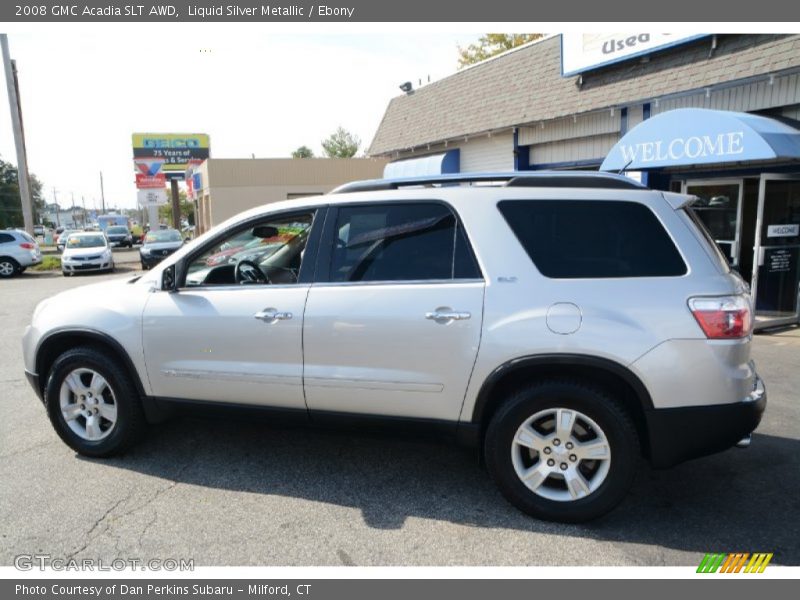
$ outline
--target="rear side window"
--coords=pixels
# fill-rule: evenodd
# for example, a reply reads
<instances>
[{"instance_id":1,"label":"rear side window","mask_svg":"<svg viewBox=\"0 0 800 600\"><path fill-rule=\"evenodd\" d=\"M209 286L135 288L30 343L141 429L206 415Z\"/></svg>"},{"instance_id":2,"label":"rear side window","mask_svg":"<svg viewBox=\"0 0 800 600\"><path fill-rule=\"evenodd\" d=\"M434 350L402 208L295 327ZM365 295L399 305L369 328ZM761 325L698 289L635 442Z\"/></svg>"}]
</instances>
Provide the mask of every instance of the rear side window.
<instances>
[{"instance_id":1,"label":"rear side window","mask_svg":"<svg viewBox=\"0 0 800 600\"><path fill-rule=\"evenodd\" d=\"M4 233L0 233L0 243L4 243L13 242L14 240L13 236L9 234Z\"/></svg>"},{"instance_id":2,"label":"rear side window","mask_svg":"<svg viewBox=\"0 0 800 600\"><path fill-rule=\"evenodd\" d=\"M444 205L437 203L389 203L343 207L339 209L336 225L336 237L331 259L330 282L357 282L476 279L481 276L462 226L454 214Z\"/></svg>"},{"instance_id":3,"label":"rear side window","mask_svg":"<svg viewBox=\"0 0 800 600\"><path fill-rule=\"evenodd\" d=\"M641 203L621 201L573 200L509 200L500 202L498 208L539 271L549 278L611 278L680 276L687 272L686 266L672 241L652 211Z\"/></svg>"}]
</instances>

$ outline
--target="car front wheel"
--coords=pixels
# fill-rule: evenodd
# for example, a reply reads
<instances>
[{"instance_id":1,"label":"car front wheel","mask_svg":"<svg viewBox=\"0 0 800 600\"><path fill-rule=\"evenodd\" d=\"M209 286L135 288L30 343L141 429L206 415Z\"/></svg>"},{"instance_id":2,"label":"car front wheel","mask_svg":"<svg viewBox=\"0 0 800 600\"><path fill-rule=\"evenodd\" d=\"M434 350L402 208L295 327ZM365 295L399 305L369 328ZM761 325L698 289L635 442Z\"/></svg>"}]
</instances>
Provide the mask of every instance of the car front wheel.
<instances>
[{"instance_id":1,"label":"car front wheel","mask_svg":"<svg viewBox=\"0 0 800 600\"><path fill-rule=\"evenodd\" d=\"M573 381L552 381L531 385L512 394L495 413L488 427L485 439L485 457L488 470L504 496L520 510L538 518L563 522L582 522L601 516L615 507L624 497L631 485L639 455L639 445L635 427L626 410L604 391Z\"/></svg>"},{"instance_id":2,"label":"car front wheel","mask_svg":"<svg viewBox=\"0 0 800 600\"><path fill-rule=\"evenodd\" d=\"M122 453L140 439L146 428L146 422L136 388L127 371L115 360L93 347L79 347L61 354L54 363L47 381L45 395L49 417L57 433L66 444L80 454L93 457L106 457Z\"/></svg>"}]
</instances>

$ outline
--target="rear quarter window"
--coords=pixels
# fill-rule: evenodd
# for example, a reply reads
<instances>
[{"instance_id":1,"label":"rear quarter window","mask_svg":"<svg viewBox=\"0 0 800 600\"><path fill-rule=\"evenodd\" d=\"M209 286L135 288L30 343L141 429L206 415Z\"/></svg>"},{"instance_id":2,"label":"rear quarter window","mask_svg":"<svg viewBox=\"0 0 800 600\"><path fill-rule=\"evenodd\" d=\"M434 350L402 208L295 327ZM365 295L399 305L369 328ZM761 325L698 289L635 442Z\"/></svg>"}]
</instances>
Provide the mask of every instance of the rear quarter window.
<instances>
[{"instance_id":1,"label":"rear quarter window","mask_svg":"<svg viewBox=\"0 0 800 600\"><path fill-rule=\"evenodd\" d=\"M637 202L585 200L504 200L497 205L501 213L538 270L548 278L609 278L682 276L688 271L679 252L655 214L646 206Z\"/></svg>"}]
</instances>

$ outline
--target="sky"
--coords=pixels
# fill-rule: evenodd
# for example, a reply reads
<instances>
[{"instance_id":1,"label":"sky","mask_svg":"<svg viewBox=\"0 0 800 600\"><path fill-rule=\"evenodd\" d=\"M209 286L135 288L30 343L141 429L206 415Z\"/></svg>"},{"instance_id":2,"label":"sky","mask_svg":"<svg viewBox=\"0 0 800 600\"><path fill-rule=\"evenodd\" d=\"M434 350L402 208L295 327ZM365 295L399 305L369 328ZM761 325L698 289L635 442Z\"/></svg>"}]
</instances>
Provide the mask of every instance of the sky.
<instances>
[{"instance_id":1,"label":"sky","mask_svg":"<svg viewBox=\"0 0 800 600\"><path fill-rule=\"evenodd\" d=\"M321 156L320 142L340 126L361 137L362 151L368 147L391 98L402 93L398 87L403 81L436 80L457 71L457 48L475 41L481 34L453 32L277 34L249 29L154 29L142 26L120 30L108 28L76 32L66 29L9 34L10 54L17 64L30 171L43 182L46 202L56 199L63 208L84 201L88 210L101 205L100 171L103 175L106 207L133 208L137 204L130 135L135 132L209 133L212 158L287 157L298 147L305 144ZM0 94L0 159L17 164L6 93Z\"/></svg>"}]
</instances>

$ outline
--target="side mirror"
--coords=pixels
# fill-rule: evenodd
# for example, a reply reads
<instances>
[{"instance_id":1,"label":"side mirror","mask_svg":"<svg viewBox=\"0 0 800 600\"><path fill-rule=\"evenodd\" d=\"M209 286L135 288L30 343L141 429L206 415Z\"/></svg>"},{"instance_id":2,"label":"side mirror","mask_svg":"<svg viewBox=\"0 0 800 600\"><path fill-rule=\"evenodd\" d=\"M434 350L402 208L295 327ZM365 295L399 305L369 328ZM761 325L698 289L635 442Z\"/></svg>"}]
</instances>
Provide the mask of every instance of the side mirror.
<instances>
[{"instance_id":1,"label":"side mirror","mask_svg":"<svg viewBox=\"0 0 800 600\"><path fill-rule=\"evenodd\" d=\"M177 286L176 269L174 264L164 269L162 273L161 284L161 290L166 291L173 292L177 290Z\"/></svg>"}]
</instances>

